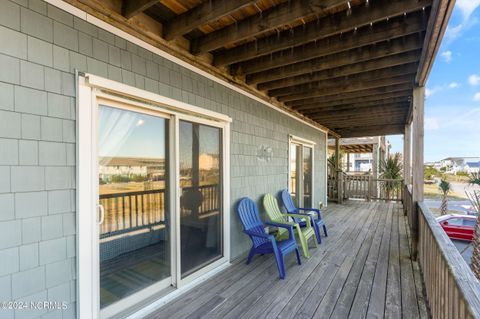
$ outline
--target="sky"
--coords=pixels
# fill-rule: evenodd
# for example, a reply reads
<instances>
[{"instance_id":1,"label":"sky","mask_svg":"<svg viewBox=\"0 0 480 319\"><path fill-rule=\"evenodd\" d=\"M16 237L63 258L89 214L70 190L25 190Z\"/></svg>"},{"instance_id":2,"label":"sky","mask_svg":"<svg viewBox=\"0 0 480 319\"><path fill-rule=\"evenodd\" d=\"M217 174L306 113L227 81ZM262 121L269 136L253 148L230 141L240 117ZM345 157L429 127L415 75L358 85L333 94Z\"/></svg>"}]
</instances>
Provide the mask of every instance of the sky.
<instances>
[{"instance_id":1,"label":"sky","mask_svg":"<svg viewBox=\"0 0 480 319\"><path fill-rule=\"evenodd\" d=\"M480 0L457 0L434 65L430 73L425 92L426 97L425 108L425 162L437 161L443 158L454 156L480 156ZM392 152L403 152L403 136L389 136L388 139L392 145Z\"/></svg>"}]
</instances>

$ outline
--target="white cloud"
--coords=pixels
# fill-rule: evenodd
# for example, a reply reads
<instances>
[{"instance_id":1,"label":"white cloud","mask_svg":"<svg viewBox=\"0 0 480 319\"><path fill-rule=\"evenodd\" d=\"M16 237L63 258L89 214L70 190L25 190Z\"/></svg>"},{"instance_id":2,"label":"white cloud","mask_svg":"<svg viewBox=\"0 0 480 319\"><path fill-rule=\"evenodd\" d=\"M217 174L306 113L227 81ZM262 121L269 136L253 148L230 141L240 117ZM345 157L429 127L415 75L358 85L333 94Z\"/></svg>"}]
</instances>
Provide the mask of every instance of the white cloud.
<instances>
[{"instance_id":1,"label":"white cloud","mask_svg":"<svg viewBox=\"0 0 480 319\"><path fill-rule=\"evenodd\" d=\"M434 88L428 88L428 86L425 90L425 94L426 98L428 98L435 94L448 89L455 89L459 87L461 85L457 82L452 82L447 85L446 84L442 85L438 85L433 87Z\"/></svg>"},{"instance_id":2,"label":"white cloud","mask_svg":"<svg viewBox=\"0 0 480 319\"><path fill-rule=\"evenodd\" d=\"M463 24L459 24L459 25L451 27L452 26L447 26L447 28L445 34L445 38L449 41L451 41L455 39L460 35L463 30Z\"/></svg>"},{"instance_id":3,"label":"white cloud","mask_svg":"<svg viewBox=\"0 0 480 319\"><path fill-rule=\"evenodd\" d=\"M439 122L437 118L425 118L424 123L425 130L436 130L440 128L440 126Z\"/></svg>"},{"instance_id":4,"label":"white cloud","mask_svg":"<svg viewBox=\"0 0 480 319\"><path fill-rule=\"evenodd\" d=\"M445 35L446 41L451 41L455 39L464 31L470 28L478 22L478 19L471 18L472 13L480 6L480 0L457 0L455 6L459 10L462 17L462 22L455 26L448 26Z\"/></svg>"},{"instance_id":5,"label":"white cloud","mask_svg":"<svg viewBox=\"0 0 480 319\"><path fill-rule=\"evenodd\" d=\"M473 75L470 75L468 79L468 83L473 86L475 86L479 84L480 84L480 76L476 74L471 74Z\"/></svg>"},{"instance_id":6,"label":"white cloud","mask_svg":"<svg viewBox=\"0 0 480 319\"><path fill-rule=\"evenodd\" d=\"M476 8L480 6L480 0L456 0L456 5L459 9L460 10L463 17L464 21L468 20L473 12L474 12Z\"/></svg>"},{"instance_id":7,"label":"white cloud","mask_svg":"<svg viewBox=\"0 0 480 319\"><path fill-rule=\"evenodd\" d=\"M425 95L427 98L431 96L435 93L434 90L427 88L425 90Z\"/></svg>"},{"instance_id":8,"label":"white cloud","mask_svg":"<svg viewBox=\"0 0 480 319\"><path fill-rule=\"evenodd\" d=\"M444 58L445 62L449 63L452 59L452 52L448 50L447 51L443 51L441 54L442 57Z\"/></svg>"},{"instance_id":9,"label":"white cloud","mask_svg":"<svg viewBox=\"0 0 480 319\"><path fill-rule=\"evenodd\" d=\"M475 94L473 98L474 101L480 102L480 92L479 92L475 93Z\"/></svg>"},{"instance_id":10,"label":"white cloud","mask_svg":"<svg viewBox=\"0 0 480 319\"><path fill-rule=\"evenodd\" d=\"M448 86L449 89L454 89L460 87L460 84L456 82L451 82Z\"/></svg>"}]
</instances>

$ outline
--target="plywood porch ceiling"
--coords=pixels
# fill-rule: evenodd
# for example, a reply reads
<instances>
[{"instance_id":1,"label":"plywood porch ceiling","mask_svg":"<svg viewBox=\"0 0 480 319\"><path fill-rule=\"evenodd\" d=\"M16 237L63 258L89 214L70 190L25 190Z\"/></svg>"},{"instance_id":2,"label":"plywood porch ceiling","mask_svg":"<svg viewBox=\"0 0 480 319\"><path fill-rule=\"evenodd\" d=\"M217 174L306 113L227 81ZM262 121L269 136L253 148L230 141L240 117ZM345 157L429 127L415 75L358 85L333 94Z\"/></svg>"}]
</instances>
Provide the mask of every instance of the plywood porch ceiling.
<instances>
[{"instance_id":1,"label":"plywood porch ceiling","mask_svg":"<svg viewBox=\"0 0 480 319\"><path fill-rule=\"evenodd\" d=\"M382 135L402 133L409 116L413 86L428 72L429 66L425 59L427 42L441 34L430 20L431 12L438 12L444 1L423 0L218 0L66 0L81 9L180 57L190 63L227 80L282 108L325 127L343 137Z\"/></svg>"}]
</instances>

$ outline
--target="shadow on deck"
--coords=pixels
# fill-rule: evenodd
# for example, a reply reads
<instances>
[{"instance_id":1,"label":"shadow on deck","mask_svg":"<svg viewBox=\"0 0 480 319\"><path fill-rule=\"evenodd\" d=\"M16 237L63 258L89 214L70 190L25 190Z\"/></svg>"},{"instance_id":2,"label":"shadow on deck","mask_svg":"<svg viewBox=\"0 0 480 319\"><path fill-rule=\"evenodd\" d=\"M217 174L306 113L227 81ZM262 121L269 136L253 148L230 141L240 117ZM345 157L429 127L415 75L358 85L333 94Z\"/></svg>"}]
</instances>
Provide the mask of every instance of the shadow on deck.
<instances>
[{"instance_id":1,"label":"shadow on deck","mask_svg":"<svg viewBox=\"0 0 480 319\"><path fill-rule=\"evenodd\" d=\"M251 265L245 265L244 259L234 262L232 266L181 296L153 313L149 318L367 318L426 318L427 314L418 265L410 260L409 235L401 204L392 203L350 201L342 205L331 204L324 214L324 218L329 229L329 237L322 239L322 244L317 248L311 248L312 256L309 260L302 258L302 266L296 264L294 254L287 256L287 276L285 280L279 280L273 256L256 256Z\"/></svg>"}]
</instances>

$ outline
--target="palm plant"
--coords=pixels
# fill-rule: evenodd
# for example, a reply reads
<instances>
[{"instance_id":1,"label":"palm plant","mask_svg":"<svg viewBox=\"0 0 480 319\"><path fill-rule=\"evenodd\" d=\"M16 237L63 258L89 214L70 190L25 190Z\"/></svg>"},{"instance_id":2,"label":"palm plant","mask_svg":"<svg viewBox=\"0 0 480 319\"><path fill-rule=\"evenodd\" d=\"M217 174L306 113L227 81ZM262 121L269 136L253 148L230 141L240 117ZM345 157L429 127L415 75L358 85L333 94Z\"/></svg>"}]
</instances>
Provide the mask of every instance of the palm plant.
<instances>
[{"instance_id":1,"label":"palm plant","mask_svg":"<svg viewBox=\"0 0 480 319\"><path fill-rule=\"evenodd\" d=\"M441 214L444 215L447 213L448 209L448 194L450 193L451 189L451 184L447 181L443 179L442 179L439 184L438 186L442 193L442 201L440 211L441 209Z\"/></svg>"},{"instance_id":2,"label":"palm plant","mask_svg":"<svg viewBox=\"0 0 480 319\"><path fill-rule=\"evenodd\" d=\"M480 280L480 191L475 190L470 194L466 192L468 197L475 209L477 213L477 219L475 229L475 238L472 244L473 245L473 249L471 261L471 267L476 277ZM474 185L480 185L480 172L470 174L469 184Z\"/></svg>"},{"instance_id":3,"label":"palm plant","mask_svg":"<svg viewBox=\"0 0 480 319\"><path fill-rule=\"evenodd\" d=\"M390 194L396 190L401 186L401 182L398 180L402 179L403 171L402 173L401 153L396 153L391 156L385 159L380 162L380 178L388 180L384 183L383 187L386 193L386 199L390 198Z\"/></svg>"}]
</instances>

